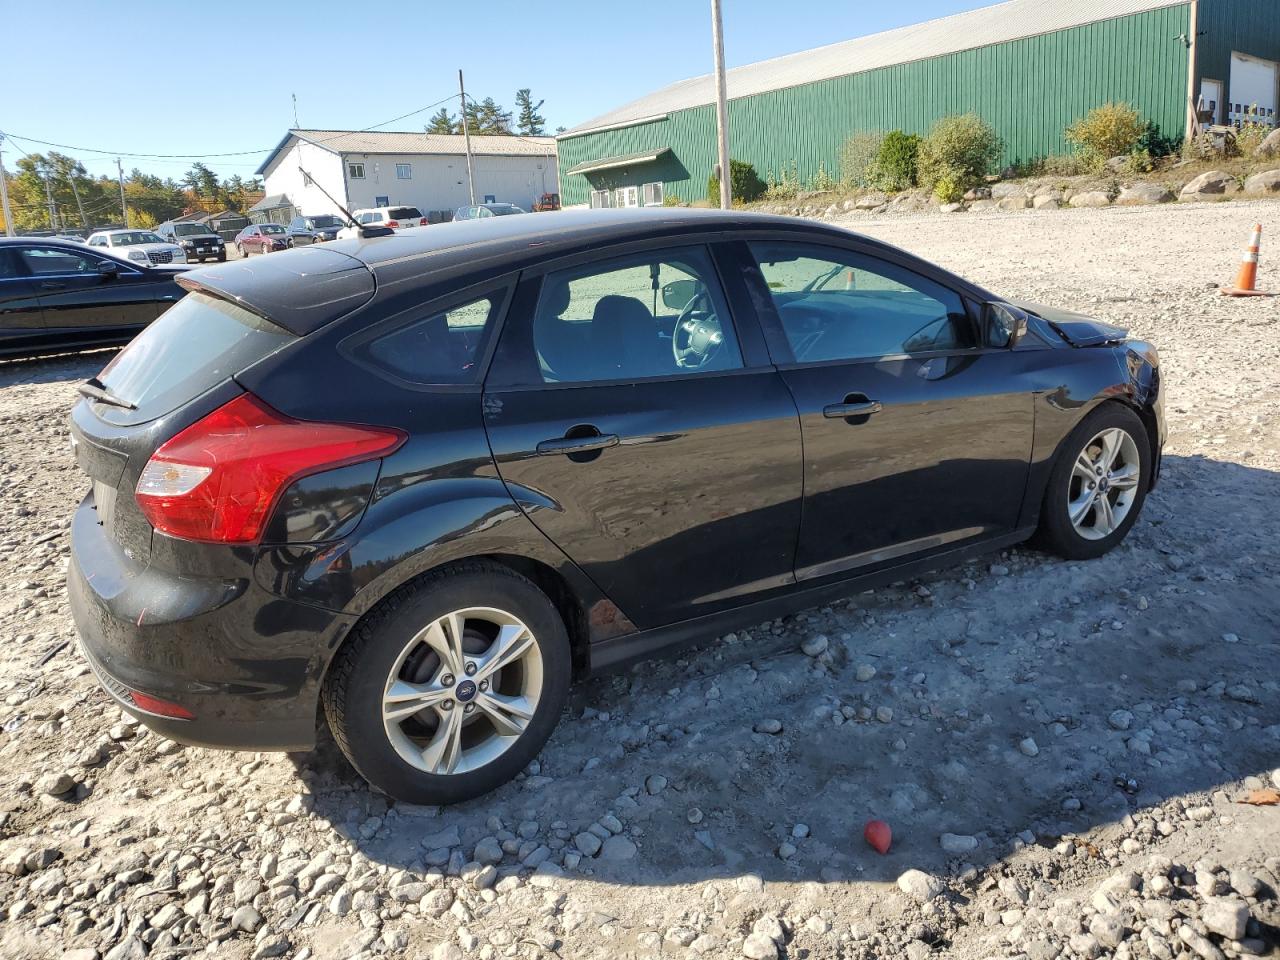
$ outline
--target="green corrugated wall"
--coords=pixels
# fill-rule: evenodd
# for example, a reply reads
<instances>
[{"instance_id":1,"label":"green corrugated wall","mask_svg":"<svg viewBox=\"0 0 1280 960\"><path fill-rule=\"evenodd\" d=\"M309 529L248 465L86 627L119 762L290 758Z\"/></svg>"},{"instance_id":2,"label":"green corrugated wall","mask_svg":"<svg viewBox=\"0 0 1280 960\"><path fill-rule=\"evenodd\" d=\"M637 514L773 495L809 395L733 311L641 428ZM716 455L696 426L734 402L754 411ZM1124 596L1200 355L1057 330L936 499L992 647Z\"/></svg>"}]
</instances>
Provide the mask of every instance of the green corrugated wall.
<instances>
[{"instance_id":1,"label":"green corrugated wall","mask_svg":"<svg viewBox=\"0 0 1280 960\"><path fill-rule=\"evenodd\" d=\"M1280 62L1280 2L1276 0L1201 0L1199 18L1200 43L1197 59L1198 76L1219 80L1227 85L1226 101L1235 102L1230 89L1231 53L1235 51L1268 60Z\"/></svg>"},{"instance_id":2,"label":"green corrugated wall","mask_svg":"<svg viewBox=\"0 0 1280 960\"><path fill-rule=\"evenodd\" d=\"M803 182L811 181L821 165L838 178L840 146L854 132L899 129L923 134L941 116L976 111L992 123L1006 143L1006 162L1066 152L1062 129L1094 107L1109 101L1130 101L1172 137L1183 134L1189 51L1176 37L1188 31L1189 5L1183 4L1025 39L760 94L730 102L731 156L752 163L762 177L795 165ZM560 139L561 193L566 204L587 203L590 190L663 180L667 193L688 201L706 198L706 180L715 163L715 121L712 105L674 112L666 120ZM668 146L674 155L661 162L590 177L565 174L570 167L587 160L638 152ZM1258 0L1237 0L1243 6L1258 6Z\"/></svg>"}]
</instances>

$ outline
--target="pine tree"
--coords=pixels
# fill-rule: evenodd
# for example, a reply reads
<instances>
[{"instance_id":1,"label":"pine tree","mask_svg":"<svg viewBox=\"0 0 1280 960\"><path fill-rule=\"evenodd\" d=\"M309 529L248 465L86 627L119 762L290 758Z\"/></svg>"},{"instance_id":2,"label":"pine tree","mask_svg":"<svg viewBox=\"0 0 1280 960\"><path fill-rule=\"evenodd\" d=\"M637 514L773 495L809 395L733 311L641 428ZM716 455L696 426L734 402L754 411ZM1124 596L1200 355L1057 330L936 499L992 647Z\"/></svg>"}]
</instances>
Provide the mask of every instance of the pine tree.
<instances>
[{"instance_id":1,"label":"pine tree","mask_svg":"<svg viewBox=\"0 0 1280 960\"><path fill-rule=\"evenodd\" d=\"M460 125L456 117L448 112L443 106L438 112L431 117L426 128L427 134L453 134L461 132Z\"/></svg>"},{"instance_id":2,"label":"pine tree","mask_svg":"<svg viewBox=\"0 0 1280 960\"><path fill-rule=\"evenodd\" d=\"M509 135L511 131L511 113L500 106L490 97L478 103L469 97L465 111L470 135Z\"/></svg>"},{"instance_id":3,"label":"pine tree","mask_svg":"<svg viewBox=\"0 0 1280 960\"><path fill-rule=\"evenodd\" d=\"M538 113L545 100L533 103L530 88L522 88L516 92L515 100L518 110L517 131L520 135L529 136L542 136L545 132L545 118Z\"/></svg>"}]
</instances>

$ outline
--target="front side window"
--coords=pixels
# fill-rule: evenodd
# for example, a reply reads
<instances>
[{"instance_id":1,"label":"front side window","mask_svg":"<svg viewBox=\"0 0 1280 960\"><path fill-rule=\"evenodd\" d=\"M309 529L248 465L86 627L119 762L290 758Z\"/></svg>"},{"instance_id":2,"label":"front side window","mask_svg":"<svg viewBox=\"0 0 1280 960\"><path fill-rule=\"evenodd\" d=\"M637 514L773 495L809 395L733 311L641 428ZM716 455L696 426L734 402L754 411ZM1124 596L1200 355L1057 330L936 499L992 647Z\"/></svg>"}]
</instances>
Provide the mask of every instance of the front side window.
<instances>
[{"instance_id":1,"label":"front side window","mask_svg":"<svg viewBox=\"0 0 1280 960\"><path fill-rule=\"evenodd\" d=\"M713 265L704 247L689 247L647 253L549 274L543 282L533 326L533 346L544 383L628 380L742 368L743 362L731 318Z\"/></svg>"},{"instance_id":2,"label":"front side window","mask_svg":"<svg viewBox=\"0 0 1280 960\"><path fill-rule=\"evenodd\" d=\"M749 244L767 284L796 363L875 358L974 348L972 328L961 297L953 290L899 266L851 251L786 242Z\"/></svg>"},{"instance_id":3,"label":"front side window","mask_svg":"<svg viewBox=\"0 0 1280 960\"><path fill-rule=\"evenodd\" d=\"M61 248L24 247L20 249L20 258L31 276L43 276L89 274L97 273L99 261Z\"/></svg>"},{"instance_id":4,"label":"front side window","mask_svg":"<svg viewBox=\"0 0 1280 960\"><path fill-rule=\"evenodd\" d=\"M348 174L350 179L365 179L365 168L363 163L359 162L348 162Z\"/></svg>"},{"instance_id":5,"label":"front side window","mask_svg":"<svg viewBox=\"0 0 1280 960\"><path fill-rule=\"evenodd\" d=\"M406 180L411 179L412 175L412 171L411 164L407 163L396 163L396 175L397 179Z\"/></svg>"},{"instance_id":6,"label":"front side window","mask_svg":"<svg viewBox=\"0 0 1280 960\"><path fill-rule=\"evenodd\" d=\"M459 384L473 382L476 372L476 362L485 338L491 328L504 296L504 290L414 319L390 332L364 340L352 347L353 354L364 362L404 380L426 384Z\"/></svg>"}]
</instances>

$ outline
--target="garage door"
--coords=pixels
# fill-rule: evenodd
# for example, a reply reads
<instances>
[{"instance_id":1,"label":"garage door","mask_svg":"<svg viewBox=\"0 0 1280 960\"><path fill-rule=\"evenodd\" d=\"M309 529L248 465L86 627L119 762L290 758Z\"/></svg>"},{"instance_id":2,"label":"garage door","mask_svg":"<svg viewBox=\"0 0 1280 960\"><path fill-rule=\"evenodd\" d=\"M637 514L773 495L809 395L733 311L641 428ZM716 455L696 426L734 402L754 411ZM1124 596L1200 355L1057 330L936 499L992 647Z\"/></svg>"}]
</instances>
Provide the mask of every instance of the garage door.
<instances>
[{"instance_id":1,"label":"garage door","mask_svg":"<svg viewBox=\"0 0 1280 960\"><path fill-rule=\"evenodd\" d=\"M1231 67L1229 114L1228 122L1235 124L1243 122L1260 122L1275 126L1277 119L1277 88L1280 83L1280 67L1277 63L1233 52Z\"/></svg>"}]
</instances>

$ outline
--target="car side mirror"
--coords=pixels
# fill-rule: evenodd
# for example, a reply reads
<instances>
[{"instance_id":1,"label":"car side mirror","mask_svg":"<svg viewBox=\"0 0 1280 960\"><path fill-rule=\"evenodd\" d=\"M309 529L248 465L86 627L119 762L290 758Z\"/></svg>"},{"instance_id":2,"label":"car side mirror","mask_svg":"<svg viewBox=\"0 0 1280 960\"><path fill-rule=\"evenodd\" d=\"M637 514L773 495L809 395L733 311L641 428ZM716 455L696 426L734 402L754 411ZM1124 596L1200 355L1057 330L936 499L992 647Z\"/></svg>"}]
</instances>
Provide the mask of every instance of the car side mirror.
<instances>
[{"instance_id":1,"label":"car side mirror","mask_svg":"<svg viewBox=\"0 0 1280 960\"><path fill-rule=\"evenodd\" d=\"M1001 302L992 302L985 305L983 313L983 329L984 345L989 348L1000 349L1013 349L1027 333L1028 325L1028 315L1023 311L1009 304Z\"/></svg>"},{"instance_id":2,"label":"car side mirror","mask_svg":"<svg viewBox=\"0 0 1280 960\"><path fill-rule=\"evenodd\" d=\"M678 311L683 311L698 295L698 281L691 279L671 281L662 287L662 299L665 307Z\"/></svg>"},{"instance_id":3,"label":"car side mirror","mask_svg":"<svg viewBox=\"0 0 1280 960\"><path fill-rule=\"evenodd\" d=\"M103 281L116 279L119 274L119 267L114 263L106 261L101 261L98 265L98 272Z\"/></svg>"}]
</instances>

